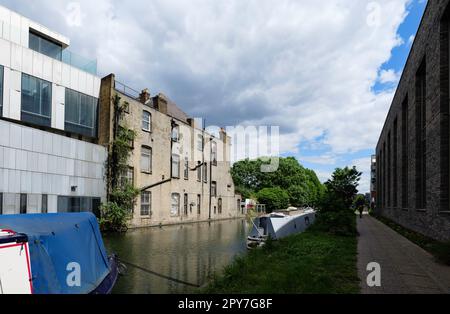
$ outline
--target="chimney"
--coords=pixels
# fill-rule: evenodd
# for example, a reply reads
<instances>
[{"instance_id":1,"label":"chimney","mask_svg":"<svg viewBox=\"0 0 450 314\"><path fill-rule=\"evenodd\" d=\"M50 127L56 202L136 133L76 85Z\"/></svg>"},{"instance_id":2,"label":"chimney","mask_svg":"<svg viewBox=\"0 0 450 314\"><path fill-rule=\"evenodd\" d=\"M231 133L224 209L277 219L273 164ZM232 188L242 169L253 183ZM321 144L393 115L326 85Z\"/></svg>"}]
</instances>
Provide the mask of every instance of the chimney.
<instances>
[{"instance_id":1,"label":"chimney","mask_svg":"<svg viewBox=\"0 0 450 314\"><path fill-rule=\"evenodd\" d=\"M168 114L168 102L165 97L164 94L160 93L154 98L156 99L156 103L155 106L158 111L164 114Z\"/></svg>"},{"instance_id":2,"label":"chimney","mask_svg":"<svg viewBox=\"0 0 450 314\"><path fill-rule=\"evenodd\" d=\"M227 134L225 129L223 128L221 128L220 131L220 140L224 143L228 142L227 141Z\"/></svg>"},{"instance_id":3,"label":"chimney","mask_svg":"<svg viewBox=\"0 0 450 314\"><path fill-rule=\"evenodd\" d=\"M143 90L142 91L139 97L141 103L146 104L148 104L150 100L150 93L148 89L147 88Z\"/></svg>"}]
</instances>

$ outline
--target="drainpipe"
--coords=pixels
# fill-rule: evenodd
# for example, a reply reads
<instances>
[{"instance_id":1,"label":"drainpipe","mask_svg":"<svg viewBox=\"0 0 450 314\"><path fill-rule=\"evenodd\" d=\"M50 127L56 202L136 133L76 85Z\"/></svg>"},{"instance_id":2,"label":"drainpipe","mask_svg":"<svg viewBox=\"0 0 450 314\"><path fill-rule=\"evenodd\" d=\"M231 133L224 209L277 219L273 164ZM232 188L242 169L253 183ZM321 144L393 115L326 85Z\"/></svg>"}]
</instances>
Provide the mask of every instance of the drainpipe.
<instances>
[{"instance_id":1,"label":"drainpipe","mask_svg":"<svg viewBox=\"0 0 450 314\"><path fill-rule=\"evenodd\" d=\"M209 177L210 175L209 182L209 219L211 220L212 199L212 193L211 195L212 185L212 157L212 142L213 138L210 138L209 143L210 141L210 151L209 172Z\"/></svg>"}]
</instances>

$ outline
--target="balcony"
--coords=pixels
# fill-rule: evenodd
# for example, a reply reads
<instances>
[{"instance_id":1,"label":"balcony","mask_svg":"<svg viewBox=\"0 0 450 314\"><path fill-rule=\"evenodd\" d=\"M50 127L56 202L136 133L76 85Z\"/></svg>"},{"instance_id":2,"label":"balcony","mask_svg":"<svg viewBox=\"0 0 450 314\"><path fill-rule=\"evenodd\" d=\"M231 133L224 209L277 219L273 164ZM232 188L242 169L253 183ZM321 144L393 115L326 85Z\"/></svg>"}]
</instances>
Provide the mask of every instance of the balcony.
<instances>
[{"instance_id":1,"label":"balcony","mask_svg":"<svg viewBox=\"0 0 450 314\"><path fill-rule=\"evenodd\" d=\"M30 30L28 34L24 34L24 30L20 28L0 20L0 38L14 43L21 46L32 50L45 55L49 56L51 58L62 62L78 69L96 76L97 74L97 59L89 59L73 52L67 49L62 49L59 54L55 52L54 56L49 55L38 51L30 46L29 36ZM24 39L28 36L28 40ZM26 44L28 41L28 46Z\"/></svg>"}]
</instances>

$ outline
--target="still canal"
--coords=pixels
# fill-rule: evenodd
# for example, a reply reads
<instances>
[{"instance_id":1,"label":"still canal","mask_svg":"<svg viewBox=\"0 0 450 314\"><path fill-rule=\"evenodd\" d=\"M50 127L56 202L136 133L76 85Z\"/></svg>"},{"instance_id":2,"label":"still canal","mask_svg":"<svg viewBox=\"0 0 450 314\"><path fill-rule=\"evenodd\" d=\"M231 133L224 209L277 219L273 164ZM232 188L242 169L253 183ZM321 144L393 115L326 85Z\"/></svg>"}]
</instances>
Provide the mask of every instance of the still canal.
<instances>
[{"instance_id":1,"label":"still canal","mask_svg":"<svg viewBox=\"0 0 450 314\"><path fill-rule=\"evenodd\" d=\"M132 230L123 235L113 235L103 237L109 253L114 252L124 261L128 263L126 275L120 277L113 292L122 294L188 293L196 290L195 286L205 285L215 272L219 272L233 260L235 256L246 253L246 237L248 230L248 226L245 220L228 220L215 222L141 229ZM192 285L183 284L178 281L185 282Z\"/></svg>"}]
</instances>

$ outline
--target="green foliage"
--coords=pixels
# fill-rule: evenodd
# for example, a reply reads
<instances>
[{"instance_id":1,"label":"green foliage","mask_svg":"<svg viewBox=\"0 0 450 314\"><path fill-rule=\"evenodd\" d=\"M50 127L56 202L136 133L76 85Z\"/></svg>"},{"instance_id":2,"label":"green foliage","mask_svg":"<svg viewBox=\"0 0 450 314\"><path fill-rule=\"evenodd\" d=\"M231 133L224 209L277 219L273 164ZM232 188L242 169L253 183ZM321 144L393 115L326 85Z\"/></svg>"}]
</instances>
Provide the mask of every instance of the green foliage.
<instances>
[{"instance_id":1,"label":"green foliage","mask_svg":"<svg viewBox=\"0 0 450 314\"><path fill-rule=\"evenodd\" d=\"M342 237L316 231L311 228L306 232L276 241L273 241L262 249L256 249L243 256L238 258L224 270L223 274L215 276L211 283L199 293L222 294L338 294L358 293L360 291L357 270L357 242L356 237Z\"/></svg>"},{"instance_id":2,"label":"green foliage","mask_svg":"<svg viewBox=\"0 0 450 314\"><path fill-rule=\"evenodd\" d=\"M108 202L102 205L101 210L100 226L103 231L122 232L127 231L127 223L135 203L135 199L139 195L140 191L121 179L128 169L128 160L132 150L130 143L134 141L136 135L135 131L119 126L119 121L122 119L125 109L129 105L125 102L121 103L120 98L117 94L113 99L114 107L114 128L113 126L114 139L110 146L108 157L106 164L106 177L108 196Z\"/></svg>"},{"instance_id":3,"label":"green foliage","mask_svg":"<svg viewBox=\"0 0 450 314\"><path fill-rule=\"evenodd\" d=\"M266 205L267 212L272 212L276 210L282 209L286 209L289 205L289 194L284 190L278 187L273 188L265 188L258 192L257 195L258 203Z\"/></svg>"},{"instance_id":4,"label":"green foliage","mask_svg":"<svg viewBox=\"0 0 450 314\"><path fill-rule=\"evenodd\" d=\"M315 222L311 227L312 230L314 230L327 233L331 235L344 236L357 236L356 217L354 214L349 211L340 211L338 212L321 212L319 213Z\"/></svg>"},{"instance_id":5,"label":"green foliage","mask_svg":"<svg viewBox=\"0 0 450 314\"><path fill-rule=\"evenodd\" d=\"M356 196L353 203L353 208L360 212L362 212L367 205L368 207L368 203L366 197L363 195L360 194Z\"/></svg>"},{"instance_id":6,"label":"green foliage","mask_svg":"<svg viewBox=\"0 0 450 314\"><path fill-rule=\"evenodd\" d=\"M359 182L363 173L357 171L356 167L350 168L347 167L342 169L338 167L333 174L331 179L326 182L325 185L327 189L327 192L333 194L333 197L337 199L342 202L346 209L350 209L353 203L353 201L358 191Z\"/></svg>"},{"instance_id":7,"label":"green foliage","mask_svg":"<svg viewBox=\"0 0 450 314\"><path fill-rule=\"evenodd\" d=\"M255 160L245 160L237 162L233 165L231 172L233 179L238 191L246 198L253 196L263 189L268 188L279 188L283 189L289 193L289 201L293 206L300 207L308 205L312 206L316 205L324 191L324 187L318 179L314 171L307 169L300 165L298 161L292 156L287 158L279 158L279 168L274 172L265 172L261 171L261 167L265 164L267 164L266 159L262 158Z\"/></svg>"}]
</instances>

